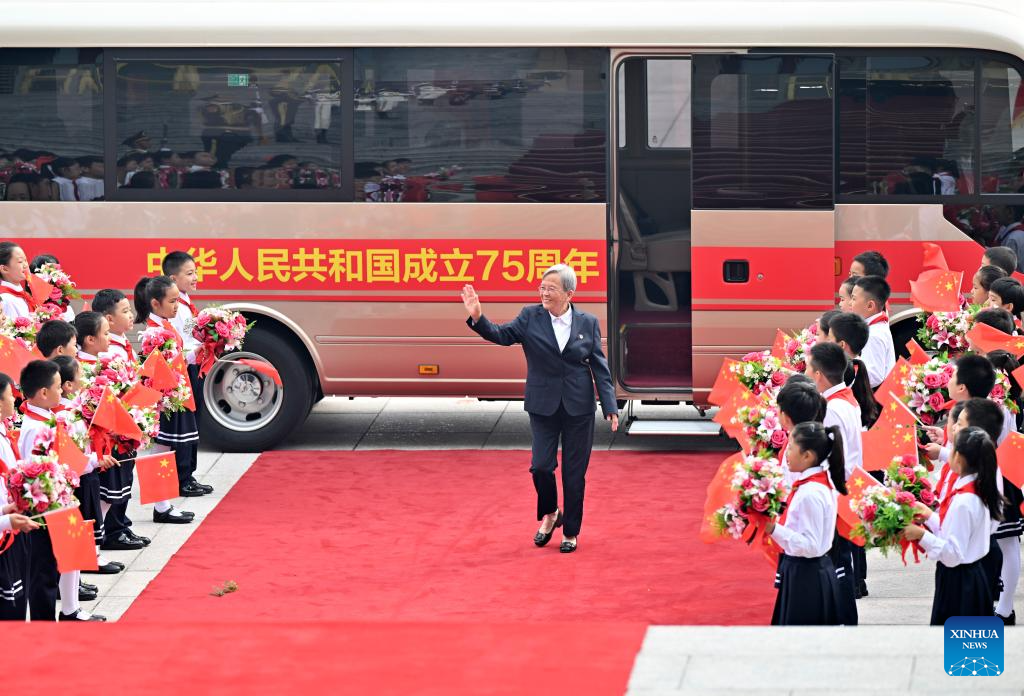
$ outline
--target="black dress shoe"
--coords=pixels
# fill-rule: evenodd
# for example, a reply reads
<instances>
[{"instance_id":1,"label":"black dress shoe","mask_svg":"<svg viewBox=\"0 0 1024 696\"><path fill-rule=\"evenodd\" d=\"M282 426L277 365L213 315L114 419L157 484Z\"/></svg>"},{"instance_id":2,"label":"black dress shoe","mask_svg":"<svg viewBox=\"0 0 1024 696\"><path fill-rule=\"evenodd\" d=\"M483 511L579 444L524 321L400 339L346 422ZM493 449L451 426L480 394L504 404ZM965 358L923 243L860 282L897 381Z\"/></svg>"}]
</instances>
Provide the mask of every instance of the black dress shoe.
<instances>
[{"instance_id":1,"label":"black dress shoe","mask_svg":"<svg viewBox=\"0 0 1024 696\"><path fill-rule=\"evenodd\" d=\"M123 571L125 567L122 563L112 561L102 565L99 565L96 570L83 570L82 573L101 574L117 574Z\"/></svg>"},{"instance_id":2,"label":"black dress shoe","mask_svg":"<svg viewBox=\"0 0 1024 696\"><path fill-rule=\"evenodd\" d=\"M126 529L124 533L131 539L141 542L145 546L149 546L151 542L150 538L142 536L135 534L131 529Z\"/></svg>"},{"instance_id":3,"label":"black dress shoe","mask_svg":"<svg viewBox=\"0 0 1024 696\"><path fill-rule=\"evenodd\" d=\"M77 610L72 614L66 614L61 611L58 615L58 621L71 621L94 622L107 622L107 617L97 614L93 614L89 615L89 618L81 618L81 610Z\"/></svg>"},{"instance_id":4,"label":"black dress shoe","mask_svg":"<svg viewBox=\"0 0 1024 696\"><path fill-rule=\"evenodd\" d=\"M563 540L560 545L559 549L560 553L572 553L576 550L577 546L577 542L571 542Z\"/></svg>"},{"instance_id":5,"label":"black dress shoe","mask_svg":"<svg viewBox=\"0 0 1024 696\"><path fill-rule=\"evenodd\" d=\"M193 477L187 482L203 491L207 494L214 492L214 487L210 485L204 484L199 482Z\"/></svg>"},{"instance_id":6,"label":"black dress shoe","mask_svg":"<svg viewBox=\"0 0 1024 696\"><path fill-rule=\"evenodd\" d=\"M563 516L560 510L557 513L556 520L552 529L552 531L545 534L539 531L535 534L534 541L535 545L539 547L543 547L549 542L552 537L554 530L561 526L563 522Z\"/></svg>"},{"instance_id":7,"label":"black dress shoe","mask_svg":"<svg viewBox=\"0 0 1024 696\"><path fill-rule=\"evenodd\" d=\"M192 522L194 518L194 513L187 511L179 511L179 515L172 515L170 510L164 512L160 512L154 509L153 514L153 521L156 523L183 524L188 524Z\"/></svg>"},{"instance_id":8,"label":"black dress shoe","mask_svg":"<svg viewBox=\"0 0 1024 696\"><path fill-rule=\"evenodd\" d=\"M101 550L140 550L146 546L142 541L131 538L126 532L123 532L113 539L105 539L101 546Z\"/></svg>"},{"instance_id":9,"label":"black dress shoe","mask_svg":"<svg viewBox=\"0 0 1024 696\"><path fill-rule=\"evenodd\" d=\"M858 580L855 593L855 597L858 598L865 597L869 595L865 580Z\"/></svg>"},{"instance_id":10,"label":"black dress shoe","mask_svg":"<svg viewBox=\"0 0 1024 696\"><path fill-rule=\"evenodd\" d=\"M98 586L88 583L80 581L79 586L80 590L84 590L88 592L94 593L98 593Z\"/></svg>"},{"instance_id":11,"label":"black dress shoe","mask_svg":"<svg viewBox=\"0 0 1024 696\"><path fill-rule=\"evenodd\" d=\"M96 600L98 597L98 592L94 591L89 591L84 588L80 587L78 593L78 600L81 602L88 602Z\"/></svg>"},{"instance_id":12,"label":"black dress shoe","mask_svg":"<svg viewBox=\"0 0 1024 696\"><path fill-rule=\"evenodd\" d=\"M1003 621L1004 625L1008 626L1015 625L1015 609L1010 615L1005 617L995 612L995 616Z\"/></svg>"},{"instance_id":13,"label":"black dress shoe","mask_svg":"<svg viewBox=\"0 0 1024 696\"><path fill-rule=\"evenodd\" d=\"M185 497L201 497L207 493L197 485L187 481L184 485L180 486L179 491L180 496Z\"/></svg>"}]
</instances>

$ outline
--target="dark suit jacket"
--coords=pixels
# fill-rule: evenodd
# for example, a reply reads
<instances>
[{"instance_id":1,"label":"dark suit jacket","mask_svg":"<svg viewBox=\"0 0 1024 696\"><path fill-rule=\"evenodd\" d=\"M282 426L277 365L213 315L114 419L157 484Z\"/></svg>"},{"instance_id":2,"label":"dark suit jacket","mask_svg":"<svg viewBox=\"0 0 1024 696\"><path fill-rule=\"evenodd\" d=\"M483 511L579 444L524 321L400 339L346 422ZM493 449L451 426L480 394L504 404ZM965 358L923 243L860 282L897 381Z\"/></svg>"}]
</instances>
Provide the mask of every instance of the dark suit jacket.
<instances>
[{"instance_id":1,"label":"dark suit jacket","mask_svg":"<svg viewBox=\"0 0 1024 696\"><path fill-rule=\"evenodd\" d=\"M500 345L522 344L527 362L527 376L524 407L527 412L548 416L555 413L563 402L569 415L583 415L594 412L596 406L594 385L596 384L605 417L618 412L614 389L607 361L602 351L599 323L596 317L578 310L572 305L572 326L568 343L563 351L559 351L549 312L540 304L525 307L515 319L505 324L496 325L482 315L479 321L474 324L471 317L466 320L471 329L487 340Z\"/></svg>"}]
</instances>

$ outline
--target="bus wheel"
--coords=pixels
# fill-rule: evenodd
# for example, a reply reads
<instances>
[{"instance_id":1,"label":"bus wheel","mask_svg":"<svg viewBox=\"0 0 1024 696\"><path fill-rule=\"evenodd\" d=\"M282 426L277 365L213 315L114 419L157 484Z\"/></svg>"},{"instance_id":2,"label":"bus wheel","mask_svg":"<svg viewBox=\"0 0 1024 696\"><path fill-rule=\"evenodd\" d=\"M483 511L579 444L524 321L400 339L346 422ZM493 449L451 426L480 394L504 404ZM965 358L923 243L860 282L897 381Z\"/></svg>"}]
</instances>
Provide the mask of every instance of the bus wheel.
<instances>
[{"instance_id":1,"label":"bus wheel","mask_svg":"<svg viewBox=\"0 0 1024 696\"><path fill-rule=\"evenodd\" d=\"M201 415L200 433L204 443L224 451L260 452L274 447L304 422L314 397L306 359L290 341L272 331L254 328L245 339L243 350L226 353L206 377L203 388L205 407ZM268 363L278 371L283 386L278 386L272 378L246 365L238 363L239 358Z\"/></svg>"}]
</instances>

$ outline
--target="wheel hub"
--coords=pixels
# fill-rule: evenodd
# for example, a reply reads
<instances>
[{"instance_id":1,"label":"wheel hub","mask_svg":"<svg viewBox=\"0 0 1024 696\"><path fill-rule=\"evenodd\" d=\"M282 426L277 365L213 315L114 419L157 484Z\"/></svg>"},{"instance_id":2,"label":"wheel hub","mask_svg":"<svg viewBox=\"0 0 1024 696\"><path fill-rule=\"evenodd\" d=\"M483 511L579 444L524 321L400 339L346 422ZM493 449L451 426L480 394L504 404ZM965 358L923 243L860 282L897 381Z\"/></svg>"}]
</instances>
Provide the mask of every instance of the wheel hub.
<instances>
[{"instance_id":1,"label":"wheel hub","mask_svg":"<svg viewBox=\"0 0 1024 696\"><path fill-rule=\"evenodd\" d=\"M232 380L225 390L239 408L253 411L253 407L262 402L263 384L257 375L251 372L242 372L236 370Z\"/></svg>"}]
</instances>

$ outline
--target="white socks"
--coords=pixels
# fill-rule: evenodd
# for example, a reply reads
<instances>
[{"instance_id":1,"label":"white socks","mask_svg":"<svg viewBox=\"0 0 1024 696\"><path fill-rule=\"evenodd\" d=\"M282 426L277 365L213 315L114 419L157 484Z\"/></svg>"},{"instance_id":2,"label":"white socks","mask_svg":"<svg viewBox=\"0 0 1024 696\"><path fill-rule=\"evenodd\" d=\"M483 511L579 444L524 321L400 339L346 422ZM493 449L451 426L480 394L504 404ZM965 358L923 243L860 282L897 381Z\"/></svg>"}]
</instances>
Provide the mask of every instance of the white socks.
<instances>
[{"instance_id":1,"label":"white socks","mask_svg":"<svg viewBox=\"0 0 1024 696\"><path fill-rule=\"evenodd\" d=\"M157 512L161 513L165 513L171 510L173 505L168 501L160 501L155 503L154 504L154 508Z\"/></svg>"},{"instance_id":2,"label":"white socks","mask_svg":"<svg viewBox=\"0 0 1024 696\"><path fill-rule=\"evenodd\" d=\"M1014 595L1020 578L1021 566L1020 537L1015 536L996 540L1003 555L1003 559L1001 571L1001 577L1003 584L1003 590L998 599L996 611L1000 616L1007 617L1013 612L1013 605Z\"/></svg>"},{"instance_id":3,"label":"white socks","mask_svg":"<svg viewBox=\"0 0 1024 696\"><path fill-rule=\"evenodd\" d=\"M60 574L58 586L59 588L61 612L66 615L71 615L80 609L80 605L78 597L80 578L80 571L73 571Z\"/></svg>"}]
</instances>

